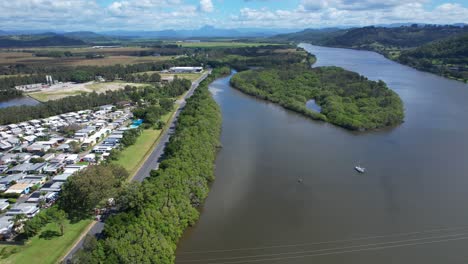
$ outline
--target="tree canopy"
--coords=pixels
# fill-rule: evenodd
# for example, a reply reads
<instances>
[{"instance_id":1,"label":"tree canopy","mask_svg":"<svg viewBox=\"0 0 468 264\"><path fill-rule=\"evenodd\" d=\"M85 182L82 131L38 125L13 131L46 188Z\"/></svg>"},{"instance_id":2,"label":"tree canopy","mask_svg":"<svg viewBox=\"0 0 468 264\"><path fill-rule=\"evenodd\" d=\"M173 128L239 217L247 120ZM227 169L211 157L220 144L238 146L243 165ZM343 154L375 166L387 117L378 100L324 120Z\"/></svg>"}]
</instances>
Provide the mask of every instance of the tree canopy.
<instances>
[{"instance_id":1,"label":"tree canopy","mask_svg":"<svg viewBox=\"0 0 468 264\"><path fill-rule=\"evenodd\" d=\"M311 69L297 65L286 68L277 68L245 71L236 74L231 80L233 87L251 95L277 103L288 109L301 113L312 118L326 121L353 130L367 130L396 125L403 121L404 114L402 102L397 94L388 88L383 81L371 81L359 74L336 67L320 67ZM322 109L320 113L307 109L306 102L311 99L315 99Z\"/></svg>"}]
</instances>

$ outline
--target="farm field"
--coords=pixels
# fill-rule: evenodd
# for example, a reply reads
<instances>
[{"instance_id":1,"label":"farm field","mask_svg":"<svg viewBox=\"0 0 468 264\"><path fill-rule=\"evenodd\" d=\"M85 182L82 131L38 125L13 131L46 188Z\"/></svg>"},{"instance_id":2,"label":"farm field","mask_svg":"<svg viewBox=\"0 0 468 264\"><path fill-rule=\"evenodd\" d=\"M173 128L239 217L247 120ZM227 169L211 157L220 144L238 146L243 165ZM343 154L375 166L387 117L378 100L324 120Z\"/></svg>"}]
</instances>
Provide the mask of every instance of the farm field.
<instances>
[{"instance_id":1,"label":"farm field","mask_svg":"<svg viewBox=\"0 0 468 264\"><path fill-rule=\"evenodd\" d=\"M0 65L22 64L37 65L60 66L108 66L118 64L126 65L159 61L171 60L172 56L161 56L157 57L153 56L145 56L141 57L137 56L128 56L124 55L120 56L107 56L103 58L92 59L88 59L84 57L66 57L62 58L44 57L39 57L33 56L33 53L27 53L19 52L9 53L0 52Z\"/></svg>"}]
</instances>

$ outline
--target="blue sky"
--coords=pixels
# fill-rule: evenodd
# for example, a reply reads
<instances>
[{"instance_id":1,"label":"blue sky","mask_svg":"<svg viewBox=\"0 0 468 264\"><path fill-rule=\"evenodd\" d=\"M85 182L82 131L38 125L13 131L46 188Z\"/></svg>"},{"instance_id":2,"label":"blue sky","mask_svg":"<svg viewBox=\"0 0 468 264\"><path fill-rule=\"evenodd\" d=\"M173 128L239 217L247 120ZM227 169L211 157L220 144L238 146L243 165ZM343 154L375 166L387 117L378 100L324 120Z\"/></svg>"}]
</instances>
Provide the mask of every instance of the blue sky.
<instances>
[{"instance_id":1,"label":"blue sky","mask_svg":"<svg viewBox=\"0 0 468 264\"><path fill-rule=\"evenodd\" d=\"M333 26L361 26L377 24L403 23L412 22L445 24L456 23L468 23L468 1L454 0L297 0L136 0L11 0L9 1L0 1L0 29L43 29L73 31L78 30L91 30L95 31L116 30L150 30L173 29L191 29L198 28L204 25L211 25L221 28L291 28L295 29L328 27Z\"/></svg>"}]
</instances>

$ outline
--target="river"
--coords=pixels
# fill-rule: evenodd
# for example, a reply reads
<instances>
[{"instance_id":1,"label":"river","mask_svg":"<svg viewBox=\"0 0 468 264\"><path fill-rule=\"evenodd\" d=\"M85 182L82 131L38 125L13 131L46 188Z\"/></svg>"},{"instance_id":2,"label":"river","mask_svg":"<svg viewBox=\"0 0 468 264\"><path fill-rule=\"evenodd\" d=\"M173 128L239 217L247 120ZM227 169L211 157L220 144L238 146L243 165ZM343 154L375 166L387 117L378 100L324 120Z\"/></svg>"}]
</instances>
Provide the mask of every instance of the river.
<instances>
[{"instance_id":1,"label":"river","mask_svg":"<svg viewBox=\"0 0 468 264\"><path fill-rule=\"evenodd\" d=\"M468 142L468 85L419 71L396 63L372 52L320 47L303 44L304 48L318 56L317 66L334 65L358 72L374 80L381 79L400 95L405 105L405 122L398 127L369 133L351 132L330 124L311 120L272 104L243 94L229 86L229 78L218 79L209 87L221 107L223 116L222 147L216 162L216 178L197 224L186 232L178 247L176 263L400 263L466 263L468 256ZM352 168L359 162L368 169L366 174L358 174Z\"/></svg>"}]
</instances>

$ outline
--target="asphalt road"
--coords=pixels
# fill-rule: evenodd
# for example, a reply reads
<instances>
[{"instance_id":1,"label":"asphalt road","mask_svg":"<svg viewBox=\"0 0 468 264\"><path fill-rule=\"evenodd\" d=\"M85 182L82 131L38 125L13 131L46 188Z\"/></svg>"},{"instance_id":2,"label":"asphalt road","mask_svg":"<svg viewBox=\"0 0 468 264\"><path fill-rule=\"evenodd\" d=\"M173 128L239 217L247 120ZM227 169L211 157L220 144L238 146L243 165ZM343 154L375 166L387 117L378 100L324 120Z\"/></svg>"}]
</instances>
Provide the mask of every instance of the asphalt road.
<instances>
[{"instance_id":1,"label":"asphalt road","mask_svg":"<svg viewBox=\"0 0 468 264\"><path fill-rule=\"evenodd\" d=\"M152 169L153 170L158 169L161 157L164 153L165 146L169 142L170 136L174 133L178 117L181 111L186 104L186 99L192 96L194 91L199 85L199 83L205 79L211 71L210 70L202 76L196 81L194 81L190 89L183 98L177 101L176 103L178 106L175 115L171 121L169 129L165 130L161 136L160 140L158 144L142 166L140 168L132 180L141 182L147 177L148 177Z\"/></svg>"},{"instance_id":2,"label":"asphalt road","mask_svg":"<svg viewBox=\"0 0 468 264\"><path fill-rule=\"evenodd\" d=\"M141 182L147 177L148 177L152 169L153 170L158 169L161 158L164 153L165 146L169 142L170 136L174 133L177 122L178 117L180 113L186 104L186 99L192 96L195 90L199 85L211 72L211 70L209 70L197 80L193 82L191 87L184 97L180 99L176 102L177 108L176 112L171 121L168 129L164 130L159 142L147 159L137 172L131 180ZM86 235L96 236L98 237L102 232L104 228L104 222L99 221L95 221L92 226L89 230ZM68 253L63 259L62 261L66 263L70 260L75 253L83 246L84 238L87 236L82 236L80 240Z\"/></svg>"}]
</instances>

